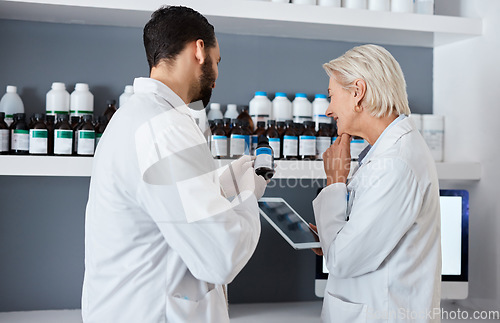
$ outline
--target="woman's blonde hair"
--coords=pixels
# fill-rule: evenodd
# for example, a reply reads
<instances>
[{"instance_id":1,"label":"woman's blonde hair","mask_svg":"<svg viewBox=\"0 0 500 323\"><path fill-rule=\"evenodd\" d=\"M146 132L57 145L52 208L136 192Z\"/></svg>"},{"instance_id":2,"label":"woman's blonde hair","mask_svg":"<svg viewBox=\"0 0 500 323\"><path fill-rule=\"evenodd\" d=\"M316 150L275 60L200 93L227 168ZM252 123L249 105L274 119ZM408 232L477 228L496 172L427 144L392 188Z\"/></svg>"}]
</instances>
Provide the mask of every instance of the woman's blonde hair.
<instances>
[{"instance_id":1,"label":"woman's blonde hair","mask_svg":"<svg viewBox=\"0 0 500 323\"><path fill-rule=\"evenodd\" d=\"M363 79L366 84L366 92L361 104L365 108L375 117L389 116L394 113L398 115L403 114L410 115L410 111L406 89L406 84L403 73L399 64L389 52L384 48L380 46L370 44L352 48L343 55L322 65L328 75L336 80L344 89L349 90L352 88L356 79Z\"/></svg>"}]
</instances>

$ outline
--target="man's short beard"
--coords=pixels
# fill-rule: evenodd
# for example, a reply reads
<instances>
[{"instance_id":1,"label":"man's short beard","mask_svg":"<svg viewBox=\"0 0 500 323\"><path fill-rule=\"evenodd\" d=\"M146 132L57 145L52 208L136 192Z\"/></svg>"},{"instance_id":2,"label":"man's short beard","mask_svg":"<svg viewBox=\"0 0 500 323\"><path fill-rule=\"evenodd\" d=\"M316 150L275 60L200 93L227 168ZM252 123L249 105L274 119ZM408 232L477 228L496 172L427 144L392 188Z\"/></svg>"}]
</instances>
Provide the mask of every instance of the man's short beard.
<instances>
[{"instance_id":1,"label":"man's short beard","mask_svg":"<svg viewBox=\"0 0 500 323\"><path fill-rule=\"evenodd\" d=\"M197 91L198 93L193 98L192 102L201 101L203 102L203 106L207 107L210 101L212 93L213 87L214 82L215 84L215 73L212 67L212 59L208 54L205 61L202 65L201 70L202 68L202 73L199 79L198 87Z\"/></svg>"}]
</instances>

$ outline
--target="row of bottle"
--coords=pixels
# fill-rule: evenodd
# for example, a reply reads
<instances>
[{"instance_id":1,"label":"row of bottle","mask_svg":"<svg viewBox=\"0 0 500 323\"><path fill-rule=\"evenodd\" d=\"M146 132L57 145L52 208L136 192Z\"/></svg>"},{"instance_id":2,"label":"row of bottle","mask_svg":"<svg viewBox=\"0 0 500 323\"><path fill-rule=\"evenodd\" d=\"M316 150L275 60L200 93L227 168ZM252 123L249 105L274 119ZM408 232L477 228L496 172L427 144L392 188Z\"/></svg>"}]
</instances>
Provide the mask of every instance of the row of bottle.
<instances>
[{"instance_id":1,"label":"row of bottle","mask_svg":"<svg viewBox=\"0 0 500 323\"><path fill-rule=\"evenodd\" d=\"M252 124L255 125L260 121L266 122L269 120L281 121L292 120L296 123L302 123L306 121L314 121L316 130L319 130L319 123L333 123L333 119L326 116L326 111L328 107L329 103L325 94L317 94L313 102L308 101L306 93L296 93L295 98L292 103L287 97L287 93L277 92L273 101L269 100L266 92L258 91L253 99L249 102L249 114L252 120ZM239 117L236 104L229 104L224 116L221 111L221 107L219 103L211 103L208 115L208 120L227 118L233 119Z\"/></svg>"},{"instance_id":2,"label":"row of bottle","mask_svg":"<svg viewBox=\"0 0 500 323\"><path fill-rule=\"evenodd\" d=\"M55 116L37 113L33 115L29 124L26 121L25 113L20 113L14 114L14 121L9 127L4 120L5 115L4 112L0 112L0 154L4 154L24 155L28 154L37 155L55 155L68 156L73 155L92 156L103 133L107 125L107 117L103 116L99 117L97 122L93 124L93 115L75 116L71 116L71 121L68 114L62 114L57 116L57 123L55 123Z\"/></svg>"},{"instance_id":3,"label":"row of bottle","mask_svg":"<svg viewBox=\"0 0 500 323\"><path fill-rule=\"evenodd\" d=\"M375 11L382 11L405 12L410 13L412 12L424 14L434 14L434 0L341 0L267 0L263 1L268 1L282 3L289 3L301 5L313 5L333 7L341 7L353 9L367 9Z\"/></svg>"},{"instance_id":4,"label":"row of bottle","mask_svg":"<svg viewBox=\"0 0 500 323\"><path fill-rule=\"evenodd\" d=\"M315 129L315 125L313 121L307 121L303 123L295 123L291 120L277 122L273 120L268 120L267 125L262 121L257 121L257 128L252 132L250 125L246 120L232 119L216 119L211 126L212 134L210 140L210 147L214 158L222 159L223 158L238 158L244 155L255 155L259 137L263 135L268 138L269 144L273 151L274 159L303 160L309 160L322 159L323 154L337 137L337 131L333 124L321 123L317 132ZM366 145L365 141L360 138L354 138L351 143L352 156L356 159L359 154Z\"/></svg>"},{"instance_id":5,"label":"row of bottle","mask_svg":"<svg viewBox=\"0 0 500 323\"><path fill-rule=\"evenodd\" d=\"M46 95L46 115L52 115L71 114L71 116L81 116L87 114L93 115L94 111L94 98L92 93L90 92L88 84L82 83L77 83L74 90L70 95L66 90L65 84L60 82L53 82L50 90ZM25 113L24 105L20 97L17 93L17 87L9 85L6 90L6 92L0 101L0 112L5 112L5 121L9 126L13 121L13 115L17 113ZM133 86L127 85L124 91L119 98L119 106L123 105L133 93Z\"/></svg>"}]
</instances>

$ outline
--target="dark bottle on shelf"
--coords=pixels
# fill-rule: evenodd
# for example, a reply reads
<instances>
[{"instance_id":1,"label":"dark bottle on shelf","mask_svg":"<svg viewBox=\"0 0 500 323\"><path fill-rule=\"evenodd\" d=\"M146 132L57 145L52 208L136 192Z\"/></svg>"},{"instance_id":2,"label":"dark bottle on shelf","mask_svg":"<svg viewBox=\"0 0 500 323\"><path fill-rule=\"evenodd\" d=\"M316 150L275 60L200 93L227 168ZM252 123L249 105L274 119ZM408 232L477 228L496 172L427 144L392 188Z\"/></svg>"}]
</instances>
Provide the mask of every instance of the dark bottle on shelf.
<instances>
[{"instance_id":1,"label":"dark bottle on shelf","mask_svg":"<svg viewBox=\"0 0 500 323\"><path fill-rule=\"evenodd\" d=\"M81 122L81 117L79 116L71 116L70 121L70 125L73 130L75 130L75 129Z\"/></svg>"},{"instance_id":2,"label":"dark bottle on shelf","mask_svg":"<svg viewBox=\"0 0 500 323\"><path fill-rule=\"evenodd\" d=\"M10 133L8 125L4 122L5 117L5 113L4 112L0 112L0 155L5 155L9 153L9 149Z\"/></svg>"},{"instance_id":3,"label":"dark bottle on shelf","mask_svg":"<svg viewBox=\"0 0 500 323\"><path fill-rule=\"evenodd\" d=\"M232 119L232 125L230 135L229 141L230 139L229 146L229 158L234 159L239 158L244 155L245 149L245 136L241 127L241 121L237 119Z\"/></svg>"},{"instance_id":4,"label":"dark bottle on shelf","mask_svg":"<svg viewBox=\"0 0 500 323\"><path fill-rule=\"evenodd\" d=\"M106 103L107 107L103 115L105 116L108 124L114 114L117 110L116 105L116 100L107 100Z\"/></svg>"},{"instance_id":5,"label":"dark bottle on shelf","mask_svg":"<svg viewBox=\"0 0 500 323\"><path fill-rule=\"evenodd\" d=\"M276 123L276 127L278 132L280 136L280 139L284 134L284 133L286 130L286 125L285 121L279 121Z\"/></svg>"},{"instance_id":6,"label":"dark bottle on shelf","mask_svg":"<svg viewBox=\"0 0 500 323\"><path fill-rule=\"evenodd\" d=\"M94 154L95 144L95 131L94 126L92 123L93 115L84 115L82 119L83 119L82 124L78 127L76 132L77 140L77 155L86 156L91 156Z\"/></svg>"},{"instance_id":7,"label":"dark bottle on shelf","mask_svg":"<svg viewBox=\"0 0 500 323\"><path fill-rule=\"evenodd\" d=\"M228 143L227 134L224 128L224 125L222 119L215 119L214 122L215 126L212 132L211 141L211 148L212 156L217 159L227 158L228 154Z\"/></svg>"},{"instance_id":8,"label":"dark bottle on shelf","mask_svg":"<svg viewBox=\"0 0 500 323\"><path fill-rule=\"evenodd\" d=\"M229 134L231 130L231 119L229 118L223 118L224 129L227 135L228 134Z\"/></svg>"},{"instance_id":9,"label":"dark bottle on shelf","mask_svg":"<svg viewBox=\"0 0 500 323\"><path fill-rule=\"evenodd\" d=\"M102 136L107 126L108 122L106 117L104 116L100 116L99 115L98 120L94 128L95 130L95 145L97 149L97 147Z\"/></svg>"},{"instance_id":10,"label":"dark bottle on shelf","mask_svg":"<svg viewBox=\"0 0 500 323\"><path fill-rule=\"evenodd\" d=\"M25 119L25 113L18 113L13 115L13 122L10 127L11 140L10 143L10 150L11 154L22 155L27 155L29 152L29 129Z\"/></svg>"},{"instance_id":11,"label":"dark bottle on shelf","mask_svg":"<svg viewBox=\"0 0 500 323\"><path fill-rule=\"evenodd\" d=\"M244 155L251 155L251 140L253 132L253 129L250 129L250 126L248 121L246 120L242 120L241 122L243 134L245 137L245 150Z\"/></svg>"},{"instance_id":12,"label":"dark bottle on shelf","mask_svg":"<svg viewBox=\"0 0 500 323\"><path fill-rule=\"evenodd\" d=\"M258 121L257 123L257 127L253 133L252 138L252 147L251 154L254 155L255 155L255 151L258 145L258 139L260 135L265 135L266 130L264 121Z\"/></svg>"},{"instance_id":13,"label":"dark bottle on shelf","mask_svg":"<svg viewBox=\"0 0 500 323\"><path fill-rule=\"evenodd\" d=\"M242 109L242 112L238 115L237 119L240 120L244 120L248 121L250 129L253 131L255 128L254 122L248 112L248 106L244 106Z\"/></svg>"},{"instance_id":14,"label":"dark bottle on shelf","mask_svg":"<svg viewBox=\"0 0 500 323\"><path fill-rule=\"evenodd\" d=\"M45 123L47 128L48 134L48 155L53 155L54 149L54 135L55 119L55 115L47 115L46 117L46 121Z\"/></svg>"},{"instance_id":15,"label":"dark bottle on shelf","mask_svg":"<svg viewBox=\"0 0 500 323\"><path fill-rule=\"evenodd\" d=\"M33 122L30 128L29 133L29 153L36 155L47 155L48 151L48 131L47 126L44 121L44 115L39 113L35 113L33 117Z\"/></svg>"},{"instance_id":16,"label":"dark bottle on shelf","mask_svg":"<svg viewBox=\"0 0 500 323\"><path fill-rule=\"evenodd\" d=\"M274 120L268 120L268 129L267 129L265 134L269 140L269 144L271 147L273 151L273 155L274 159L279 159L281 155L281 142L279 134L276 128L276 121Z\"/></svg>"},{"instance_id":17,"label":"dark bottle on shelf","mask_svg":"<svg viewBox=\"0 0 500 323\"><path fill-rule=\"evenodd\" d=\"M73 130L71 126L68 121L69 117L67 114L59 114L57 118L58 121L54 127L54 155L64 156L68 156L72 154L73 136Z\"/></svg>"},{"instance_id":18,"label":"dark bottle on shelf","mask_svg":"<svg viewBox=\"0 0 500 323\"><path fill-rule=\"evenodd\" d=\"M255 174L262 176L267 180L271 179L274 175L275 172L274 167L274 159L273 157L274 153L272 148L269 144L268 137L264 135L260 135L258 144L257 148L255 152L256 154L256 158L254 162Z\"/></svg>"},{"instance_id":19,"label":"dark bottle on shelf","mask_svg":"<svg viewBox=\"0 0 500 323\"><path fill-rule=\"evenodd\" d=\"M294 160L298 159L298 136L294 124L292 120L287 120L286 125L287 127L283 136L283 158L289 160Z\"/></svg>"},{"instance_id":20,"label":"dark bottle on shelf","mask_svg":"<svg viewBox=\"0 0 500 323\"><path fill-rule=\"evenodd\" d=\"M212 134L213 134L213 132L215 128L215 120L208 120L209 127Z\"/></svg>"},{"instance_id":21,"label":"dark bottle on shelf","mask_svg":"<svg viewBox=\"0 0 500 323\"><path fill-rule=\"evenodd\" d=\"M299 137L299 155L302 160L316 160L316 140L315 121L304 121L304 130Z\"/></svg>"},{"instance_id":22,"label":"dark bottle on shelf","mask_svg":"<svg viewBox=\"0 0 500 323\"><path fill-rule=\"evenodd\" d=\"M331 146L333 134L331 130L331 125L326 123L320 123L319 126L319 130L317 134L316 143L316 151L317 159L322 160L322 156L325 151Z\"/></svg>"}]
</instances>

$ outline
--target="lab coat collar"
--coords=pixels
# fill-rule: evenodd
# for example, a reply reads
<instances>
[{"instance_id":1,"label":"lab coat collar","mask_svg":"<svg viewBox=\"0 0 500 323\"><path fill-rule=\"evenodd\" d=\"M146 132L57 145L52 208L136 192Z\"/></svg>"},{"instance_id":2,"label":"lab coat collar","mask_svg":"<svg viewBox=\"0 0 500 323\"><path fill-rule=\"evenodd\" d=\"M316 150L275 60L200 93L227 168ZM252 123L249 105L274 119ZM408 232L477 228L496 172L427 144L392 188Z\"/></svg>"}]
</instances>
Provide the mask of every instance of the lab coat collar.
<instances>
[{"instance_id":1,"label":"lab coat collar","mask_svg":"<svg viewBox=\"0 0 500 323\"><path fill-rule=\"evenodd\" d=\"M157 80L150 78L141 77L139 78L135 78L133 86L134 86L134 93L153 93L159 96L169 103L174 109L181 113L191 116L190 111L188 107L178 95L165 84Z\"/></svg>"},{"instance_id":2,"label":"lab coat collar","mask_svg":"<svg viewBox=\"0 0 500 323\"><path fill-rule=\"evenodd\" d=\"M417 131L415 123L412 119L407 117L401 120L388 130L385 134L380 140L376 147L372 147L373 151L370 152L363 161L362 163L365 164L369 163L373 158L380 155L390 148L402 137L408 133L412 131Z\"/></svg>"}]
</instances>

